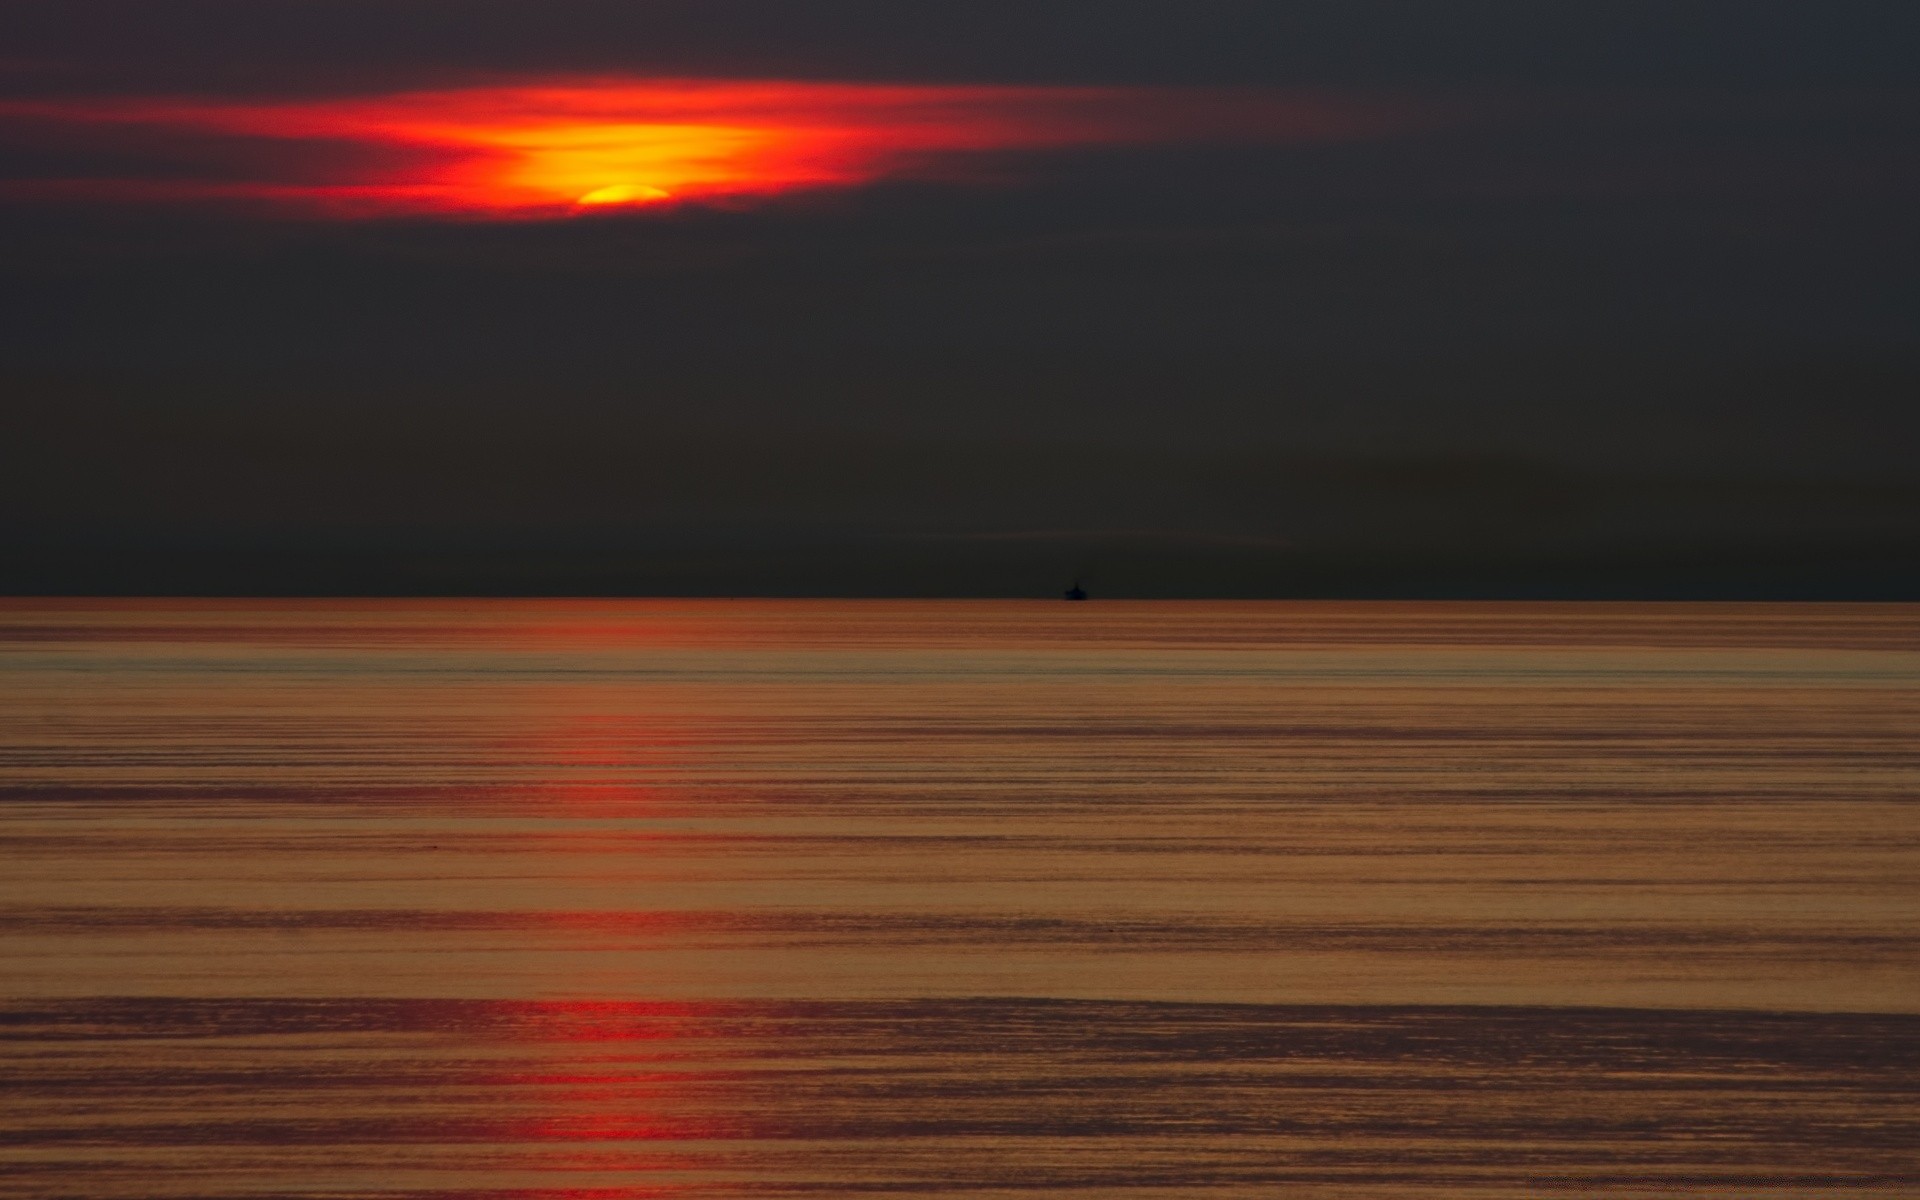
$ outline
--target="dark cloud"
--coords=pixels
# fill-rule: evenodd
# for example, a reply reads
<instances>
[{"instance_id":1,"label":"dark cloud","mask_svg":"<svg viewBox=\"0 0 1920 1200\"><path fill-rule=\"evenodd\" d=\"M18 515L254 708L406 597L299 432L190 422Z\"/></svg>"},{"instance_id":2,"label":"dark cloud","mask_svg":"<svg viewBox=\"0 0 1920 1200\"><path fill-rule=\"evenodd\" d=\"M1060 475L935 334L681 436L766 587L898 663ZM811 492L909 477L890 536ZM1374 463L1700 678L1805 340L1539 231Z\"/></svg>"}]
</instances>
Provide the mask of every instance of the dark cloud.
<instances>
[{"instance_id":1,"label":"dark cloud","mask_svg":"<svg viewBox=\"0 0 1920 1200\"><path fill-rule=\"evenodd\" d=\"M1529 0L983 0L914 4L882 0L276 0L11 0L0 13L0 34L17 62L137 90L172 81L197 89L364 88L400 79L441 79L490 71L591 70L926 80L1450 87L1525 86L1855 86L1911 83L1916 12L1910 4L1872 0L1624 0L1539 3Z\"/></svg>"},{"instance_id":2,"label":"dark cloud","mask_svg":"<svg viewBox=\"0 0 1920 1200\"><path fill-rule=\"evenodd\" d=\"M151 382L9 380L19 405L0 454L0 504L13 516L9 587L60 590L581 590L1044 594L1062 575L1085 574L1106 594L1321 594L1350 592L1579 594L1906 595L1919 583L1920 493L1896 465L1918 429L1884 427L1872 413L1914 395L1920 372L1829 363L1742 377L1688 362L1615 363L1598 379L1590 356L1554 362L1268 362L1217 367L1136 358L1066 370L1058 359L980 366L915 356L850 372L826 359L657 362L613 393L525 380L445 396L329 379L296 398L210 377L166 393ZM1884 461L1863 469L1860 448L1884 440Z\"/></svg>"}]
</instances>

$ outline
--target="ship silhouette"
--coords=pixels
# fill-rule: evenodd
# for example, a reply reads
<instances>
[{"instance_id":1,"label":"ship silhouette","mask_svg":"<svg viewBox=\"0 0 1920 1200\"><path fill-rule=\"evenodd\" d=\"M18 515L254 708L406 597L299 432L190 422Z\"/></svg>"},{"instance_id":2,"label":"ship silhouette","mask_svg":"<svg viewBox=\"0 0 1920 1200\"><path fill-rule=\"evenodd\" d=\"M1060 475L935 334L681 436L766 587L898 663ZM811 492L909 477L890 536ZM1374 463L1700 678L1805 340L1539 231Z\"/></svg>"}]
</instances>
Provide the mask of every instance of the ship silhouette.
<instances>
[{"instance_id":1,"label":"ship silhouette","mask_svg":"<svg viewBox=\"0 0 1920 1200\"><path fill-rule=\"evenodd\" d=\"M1069 601L1086 601L1089 595L1078 580L1064 594L1064 598Z\"/></svg>"}]
</instances>

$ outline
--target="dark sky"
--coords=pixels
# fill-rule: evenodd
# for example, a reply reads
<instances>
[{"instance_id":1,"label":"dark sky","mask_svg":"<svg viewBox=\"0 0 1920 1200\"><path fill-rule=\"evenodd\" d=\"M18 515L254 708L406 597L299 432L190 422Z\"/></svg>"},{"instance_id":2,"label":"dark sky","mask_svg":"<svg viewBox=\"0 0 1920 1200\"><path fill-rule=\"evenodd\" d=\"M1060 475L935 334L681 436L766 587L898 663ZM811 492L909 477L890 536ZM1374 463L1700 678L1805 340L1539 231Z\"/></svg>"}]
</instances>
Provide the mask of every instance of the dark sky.
<instances>
[{"instance_id":1,"label":"dark sky","mask_svg":"<svg viewBox=\"0 0 1920 1200\"><path fill-rule=\"evenodd\" d=\"M1920 252L1920 7L1910 3L1546 3L1227 0L699 0L0 0L0 242L6 318L0 326L0 591L1052 594L1081 574L1097 595L1920 596ZM547 80L663 78L1140 89L1149 107L1226 94L1253 120L1271 102L1391 116L1362 131L1319 137L1191 136L991 150L956 168L758 197L534 221L391 214L343 220L268 207L72 192L73 180L204 180L236 162L227 134L83 136L18 112L131 98L285 104ZM305 179L346 148L248 146L248 169Z\"/></svg>"}]
</instances>

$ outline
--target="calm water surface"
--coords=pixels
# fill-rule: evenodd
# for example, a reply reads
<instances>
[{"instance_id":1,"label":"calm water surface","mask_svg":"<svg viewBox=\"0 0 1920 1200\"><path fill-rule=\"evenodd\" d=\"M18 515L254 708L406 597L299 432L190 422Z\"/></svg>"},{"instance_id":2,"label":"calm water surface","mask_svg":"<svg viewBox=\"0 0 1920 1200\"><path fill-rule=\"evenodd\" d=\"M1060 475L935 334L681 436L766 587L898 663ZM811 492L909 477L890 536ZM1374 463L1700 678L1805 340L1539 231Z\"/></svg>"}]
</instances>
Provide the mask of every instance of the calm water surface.
<instances>
[{"instance_id":1,"label":"calm water surface","mask_svg":"<svg viewBox=\"0 0 1920 1200\"><path fill-rule=\"evenodd\" d=\"M347 602L7 601L0 620L0 1196L658 1196L1801 1197L1920 1194L1920 607L652 601Z\"/></svg>"}]
</instances>

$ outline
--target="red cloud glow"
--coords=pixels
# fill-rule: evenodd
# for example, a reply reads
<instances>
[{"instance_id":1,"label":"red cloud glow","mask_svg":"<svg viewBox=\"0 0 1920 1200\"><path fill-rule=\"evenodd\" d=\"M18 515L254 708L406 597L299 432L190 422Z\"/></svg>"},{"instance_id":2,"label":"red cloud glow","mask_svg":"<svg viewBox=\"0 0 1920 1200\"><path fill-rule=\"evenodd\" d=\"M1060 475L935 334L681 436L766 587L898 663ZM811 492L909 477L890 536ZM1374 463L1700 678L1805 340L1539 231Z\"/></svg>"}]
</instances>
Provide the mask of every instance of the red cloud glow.
<instances>
[{"instance_id":1,"label":"red cloud glow","mask_svg":"<svg viewBox=\"0 0 1920 1200\"><path fill-rule=\"evenodd\" d=\"M221 102L159 98L0 102L0 118L16 129L31 125L68 148L138 149L144 160L173 151L193 172L29 181L11 192L129 202L254 200L332 216L435 215L543 219L605 208L768 197L801 189L852 187L889 178L956 174L967 156L983 152L1214 138L1288 142L1343 140L1425 123L1394 106L1270 93L1128 89L888 85L768 81L573 79L340 99Z\"/></svg>"}]
</instances>

